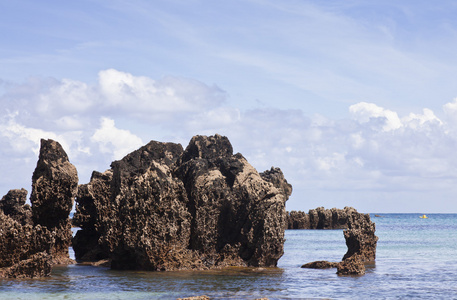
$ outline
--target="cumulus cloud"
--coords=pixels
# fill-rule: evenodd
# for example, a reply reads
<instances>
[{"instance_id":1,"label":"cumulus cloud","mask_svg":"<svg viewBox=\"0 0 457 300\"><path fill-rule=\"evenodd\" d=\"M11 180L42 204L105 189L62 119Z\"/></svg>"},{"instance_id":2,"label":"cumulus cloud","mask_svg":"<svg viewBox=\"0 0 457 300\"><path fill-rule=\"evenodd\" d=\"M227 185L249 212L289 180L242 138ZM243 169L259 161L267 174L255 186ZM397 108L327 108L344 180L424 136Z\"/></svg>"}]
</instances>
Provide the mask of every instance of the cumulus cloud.
<instances>
[{"instance_id":1,"label":"cumulus cloud","mask_svg":"<svg viewBox=\"0 0 457 300\"><path fill-rule=\"evenodd\" d=\"M241 152L260 172L274 166L280 166L294 187L294 202L307 201L308 197L329 193L338 198L353 194L370 193L370 197L377 197L377 193L402 193L409 196L414 191L454 191L457 179L457 158L455 154L457 143L457 99L443 105L444 118L440 119L432 110L428 108L402 115L392 110L367 102L356 103L348 107L347 118L333 119L320 115L306 116L302 110L287 110L271 107L242 110L227 103L225 93L218 88L194 80L171 77L156 80L110 69L100 72L98 82L93 85L69 79L62 80L34 79L20 85L5 87L0 97L4 109L0 113L0 141L2 145L0 161L5 167L0 175L10 180L0 184L3 194L12 187L4 185L16 180L26 187L35 164L41 138L54 138L62 144L80 173L81 183L87 182L92 170L105 171L111 161L120 158L151 140L179 142L185 146L193 135L219 133L229 137L236 152ZM31 173L11 176L7 169L14 168L13 162L26 165L25 169L16 167L16 171Z\"/></svg>"},{"instance_id":2,"label":"cumulus cloud","mask_svg":"<svg viewBox=\"0 0 457 300\"><path fill-rule=\"evenodd\" d=\"M100 128L96 130L94 134L92 135L91 140L99 145L99 148L102 154L109 154L114 159L120 159L127 154L137 149L143 145L143 141L137 136L133 134L128 130L118 129L115 125L115 121L109 118L103 117L100 122L101 124Z\"/></svg>"},{"instance_id":3,"label":"cumulus cloud","mask_svg":"<svg viewBox=\"0 0 457 300\"><path fill-rule=\"evenodd\" d=\"M99 87L101 96L105 99L103 105L108 108L122 109L125 112L132 112L137 114L189 112L195 112L200 110L218 106L225 100L225 94L222 90L215 86L210 87L198 81L188 79L173 77L166 77L159 80L154 80L148 77L142 76L134 76L128 73L118 71L113 69L99 72Z\"/></svg>"},{"instance_id":4,"label":"cumulus cloud","mask_svg":"<svg viewBox=\"0 0 457 300\"><path fill-rule=\"evenodd\" d=\"M381 127L383 131L388 131L392 130L397 129L402 126L401 121L397 113L380 107L373 103L360 102L349 107L349 111L354 119L361 123L370 123Z\"/></svg>"}]
</instances>

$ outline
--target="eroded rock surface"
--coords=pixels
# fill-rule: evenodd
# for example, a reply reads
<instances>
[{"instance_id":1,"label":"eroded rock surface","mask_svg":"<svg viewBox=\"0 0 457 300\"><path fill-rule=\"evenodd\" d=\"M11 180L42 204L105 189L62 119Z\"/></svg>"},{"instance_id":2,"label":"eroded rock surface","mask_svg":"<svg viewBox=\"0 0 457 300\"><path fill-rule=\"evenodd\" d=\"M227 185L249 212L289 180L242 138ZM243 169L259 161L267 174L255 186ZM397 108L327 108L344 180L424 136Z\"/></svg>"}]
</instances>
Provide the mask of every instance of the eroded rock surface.
<instances>
[{"instance_id":1,"label":"eroded rock surface","mask_svg":"<svg viewBox=\"0 0 457 300\"><path fill-rule=\"evenodd\" d=\"M39 157L36 168L32 177L32 187L31 198L33 223L36 225L46 226L50 231L55 232L55 243L51 253L53 257L54 263L65 264L70 262L68 251L72 239L71 226L69 215L73 205L73 200L76 194L78 182L78 178L76 168L70 163L67 155L60 144L55 141L42 139Z\"/></svg>"},{"instance_id":2,"label":"eroded rock surface","mask_svg":"<svg viewBox=\"0 0 457 300\"><path fill-rule=\"evenodd\" d=\"M320 269L336 268L339 264L340 263L325 261L316 261L314 262L308 263L301 266L301 268L305 268Z\"/></svg>"},{"instance_id":3,"label":"eroded rock surface","mask_svg":"<svg viewBox=\"0 0 457 300\"><path fill-rule=\"evenodd\" d=\"M209 136L194 136L185 150L178 144L153 141L118 161L112 162L111 169L103 173L94 173L89 184L80 186L77 198L77 211L74 221L83 229L74 240L75 257L85 260L96 259L106 256L111 259L113 269L173 270L178 269L201 269L228 266L275 266L283 253L284 233L286 226L285 203L292 189L278 168L259 174L240 153L233 155L232 147L228 139L219 135ZM83 243L94 245L85 250Z\"/></svg>"},{"instance_id":4,"label":"eroded rock surface","mask_svg":"<svg viewBox=\"0 0 457 300\"><path fill-rule=\"evenodd\" d=\"M336 267L338 275L360 275L365 274L365 267L364 263L374 261L376 256L376 249L378 238L375 234L375 224L371 220L369 214L358 213L354 208L349 207L345 207L344 212L337 217L343 219L347 224L348 229L343 231L348 249L341 262L336 263L325 261L319 261L308 263L302 266L304 268L329 268ZM321 218L324 220L329 220L328 213L324 210L320 210L325 217ZM315 211L315 215L319 216L319 212ZM340 225L342 221L337 221ZM334 216L333 212L331 215Z\"/></svg>"},{"instance_id":5,"label":"eroded rock surface","mask_svg":"<svg viewBox=\"0 0 457 300\"><path fill-rule=\"evenodd\" d=\"M369 214L363 214L359 213L354 209L348 216L348 229L344 231L344 235L348 249L347 253L344 255L343 260L347 259L353 256L357 256L363 262L374 261L376 257L376 250L378 238L375 234L375 223L372 222Z\"/></svg>"},{"instance_id":6,"label":"eroded rock surface","mask_svg":"<svg viewBox=\"0 0 457 300\"><path fill-rule=\"evenodd\" d=\"M39 226L33 226L29 224L23 225L14 219L0 211L0 277L15 278L22 278L26 277L30 278L48 276L51 271L52 259L51 252L54 242L54 234L44 227Z\"/></svg>"},{"instance_id":7,"label":"eroded rock surface","mask_svg":"<svg viewBox=\"0 0 457 300\"><path fill-rule=\"evenodd\" d=\"M32 224L32 210L30 205L26 204L27 196L28 192L24 189L13 189L8 192L0 201L0 211L3 211L4 214L10 217L20 223L21 225Z\"/></svg>"},{"instance_id":8,"label":"eroded rock surface","mask_svg":"<svg viewBox=\"0 0 457 300\"><path fill-rule=\"evenodd\" d=\"M331 208L333 209L326 209L323 207L318 207L318 208L309 210L308 214L302 211L292 211L288 213L287 218L288 225L288 229L342 229L349 228L347 224L350 213L354 209L350 207L346 207L343 209Z\"/></svg>"}]
</instances>

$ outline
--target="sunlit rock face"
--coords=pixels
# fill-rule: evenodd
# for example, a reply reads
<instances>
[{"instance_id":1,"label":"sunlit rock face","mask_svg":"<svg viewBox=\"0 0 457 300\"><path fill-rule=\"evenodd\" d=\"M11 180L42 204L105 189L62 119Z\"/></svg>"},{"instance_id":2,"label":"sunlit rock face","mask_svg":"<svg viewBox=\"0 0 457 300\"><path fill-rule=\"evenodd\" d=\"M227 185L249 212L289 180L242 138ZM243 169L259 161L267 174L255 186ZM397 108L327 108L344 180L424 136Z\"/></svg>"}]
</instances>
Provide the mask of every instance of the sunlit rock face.
<instances>
[{"instance_id":1,"label":"sunlit rock face","mask_svg":"<svg viewBox=\"0 0 457 300\"><path fill-rule=\"evenodd\" d=\"M355 209L348 215L348 229L344 231L344 235L348 249L347 253L344 255L343 260L347 259L353 256L357 256L363 262L375 261L376 255L376 250L378 238L375 234L375 223L372 222L369 214L358 213Z\"/></svg>"},{"instance_id":2,"label":"sunlit rock face","mask_svg":"<svg viewBox=\"0 0 457 300\"><path fill-rule=\"evenodd\" d=\"M77 259L92 260L109 257L113 269L171 270L182 269L203 269L227 266L275 266L283 253L284 233L286 226L285 203L292 190L279 168L275 168L260 174L253 168L241 154L233 154L233 149L226 136L194 136L185 150L178 144L153 141L123 158L111 164L111 169L103 173L94 173L90 183L80 186L77 201L76 224L82 228L75 238L74 247ZM83 242L93 245L88 249L84 249Z\"/></svg>"},{"instance_id":3,"label":"sunlit rock face","mask_svg":"<svg viewBox=\"0 0 457 300\"><path fill-rule=\"evenodd\" d=\"M16 220L6 215L0 209L0 278L32 278L49 276L51 271L52 261L51 251L55 240L55 235L46 228L39 225L35 226L28 224L23 225Z\"/></svg>"},{"instance_id":4,"label":"sunlit rock face","mask_svg":"<svg viewBox=\"0 0 457 300\"><path fill-rule=\"evenodd\" d=\"M26 204L27 197L28 191L22 188L23 189L14 189L9 191L0 201L0 211L3 211L4 214L10 217L20 223L21 225L32 224L32 210L30 205Z\"/></svg>"},{"instance_id":5,"label":"sunlit rock face","mask_svg":"<svg viewBox=\"0 0 457 300\"><path fill-rule=\"evenodd\" d=\"M70 262L69 254L68 250L72 240L71 225L71 221L69 215L73 205L77 190L78 182L78 177L76 167L69 162L67 154L59 143L55 141L42 139L41 144L39 157L36 168L33 173L31 198L32 208L32 217L34 225L39 225L47 227L50 231L55 232L55 243L52 249L52 254L54 263L59 264L65 264Z\"/></svg>"}]
</instances>

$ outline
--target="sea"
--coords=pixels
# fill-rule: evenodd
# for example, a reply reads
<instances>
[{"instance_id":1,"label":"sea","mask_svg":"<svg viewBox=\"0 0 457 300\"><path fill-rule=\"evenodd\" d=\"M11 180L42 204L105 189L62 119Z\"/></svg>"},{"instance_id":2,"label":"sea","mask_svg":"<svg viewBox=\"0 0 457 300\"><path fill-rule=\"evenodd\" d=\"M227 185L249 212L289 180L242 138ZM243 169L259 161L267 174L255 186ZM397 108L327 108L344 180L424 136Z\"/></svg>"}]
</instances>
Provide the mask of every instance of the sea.
<instances>
[{"instance_id":1,"label":"sea","mask_svg":"<svg viewBox=\"0 0 457 300\"><path fill-rule=\"evenodd\" d=\"M53 269L51 277L40 279L0 279L0 299L124 299L128 300L159 299L174 299L186 297L207 295L211 299L256 299L260 298L277 299L457 299L457 214L429 214L427 219L420 218L418 214L378 214L370 214L371 218L376 224L376 234L379 238L375 263L366 265L366 274L362 276L338 276L335 269L318 270L299 268L302 264L318 260L340 261L347 250L342 230L286 230L285 255L279 260L277 268L230 268L222 270L204 271L150 272L126 271L116 271L103 267L76 265L57 267Z\"/></svg>"}]
</instances>

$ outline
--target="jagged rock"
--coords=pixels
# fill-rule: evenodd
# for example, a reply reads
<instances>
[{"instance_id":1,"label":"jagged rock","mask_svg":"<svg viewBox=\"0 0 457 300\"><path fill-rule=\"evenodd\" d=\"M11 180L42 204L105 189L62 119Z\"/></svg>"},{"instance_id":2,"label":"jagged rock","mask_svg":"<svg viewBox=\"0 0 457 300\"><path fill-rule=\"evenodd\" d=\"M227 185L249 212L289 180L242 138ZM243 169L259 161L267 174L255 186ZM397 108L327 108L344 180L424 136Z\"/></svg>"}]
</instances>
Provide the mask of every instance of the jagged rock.
<instances>
[{"instance_id":1,"label":"jagged rock","mask_svg":"<svg viewBox=\"0 0 457 300\"><path fill-rule=\"evenodd\" d=\"M23 189L14 189L9 191L0 201L0 211L4 211L4 214L19 222L21 225L32 224L32 211L30 205L26 204L27 190Z\"/></svg>"},{"instance_id":2,"label":"jagged rock","mask_svg":"<svg viewBox=\"0 0 457 300\"><path fill-rule=\"evenodd\" d=\"M355 255L349 258L345 259L341 262L337 264L337 274L340 275L361 275L365 274L365 266L363 262L359 257Z\"/></svg>"},{"instance_id":3,"label":"jagged rock","mask_svg":"<svg viewBox=\"0 0 457 300\"><path fill-rule=\"evenodd\" d=\"M270 167L272 168L261 173L260 172L260 176L265 180L272 183L275 187L279 189L284 193L284 197L287 198L292 194L292 185L290 185L284 177L284 175L280 169L281 168Z\"/></svg>"},{"instance_id":4,"label":"jagged rock","mask_svg":"<svg viewBox=\"0 0 457 300\"><path fill-rule=\"evenodd\" d=\"M0 211L0 277L18 278L29 277L38 277L49 276L51 269L52 258L50 254L54 243L54 233L39 225L35 226L29 225L22 225L18 222Z\"/></svg>"},{"instance_id":5,"label":"jagged rock","mask_svg":"<svg viewBox=\"0 0 457 300\"><path fill-rule=\"evenodd\" d=\"M287 214L287 224L288 224L287 228L290 229L311 229L310 223L310 219L309 215L302 211L292 211Z\"/></svg>"},{"instance_id":6,"label":"jagged rock","mask_svg":"<svg viewBox=\"0 0 457 300\"><path fill-rule=\"evenodd\" d=\"M76 212L73 219L73 224L85 230L78 230L73 240L73 248L76 260L89 261L96 261L108 258L108 249L102 249L99 240L101 236L101 232L106 232L108 227L107 223L111 222L116 217L114 213L116 209L112 206L111 199L111 192L110 188L113 175L112 169L102 173L95 171L92 174L90 183L81 185L78 188Z\"/></svg>"},{"instance_id":7,"label":"jagged rock","mask_svg":"<svg viewBox=\"0 0 457 300\"><path fill-rule=\"evenodd\" d=\"M76 168L69 162L68 157L60 144L55 141L42 139L39 157L36 168L32 177L32 190L31 194L32 212L33 221L35 225L45 226L51 231L55 232L55 243L52 249L53 263L64 264L71 262L68 252L72 237L71 228L71 222L69 218L69 214L72 208L77 189L78 179Z\"/></svg>"},{"instance_id":8,"label":"jagged rock","mask_svg":"<svg viewBox=\"0 0 457 300\"><path fill-rule=\"evenodd\" d=\"M318 269L322 269L335 268L340 263L325 261L317 261L309 263L308 263L301 266L301 268L307 268Z\"/></svg>"},{"instance_id":9,"label":"jagged rock","mask_svg":"<svg viewBox=\"0 0 457 300\"><path fill-rule=\"evenodd\" d=\"M363 262L374 261L376 257L376 250L378 238L375 234L375 223L372 222L369 214L362 214L353 209L348 214L348 229L344 231L344 235L348 249L347 253L343 256L343 261L355 255Z\"/></svg>"},{"instance_id":10,"label":"jagged rock","mask_svg":"<svg viewBox=\"0 0 457 300\"><path fill-rule=\"evenodd\" d=\"M347 223L348 229L343 231L348 249L341 262L316 261L303 265L302 268L337 268L337 274L342 275L360 275L365 274L365 269L364 262L374 261L376 256L376 249L378 237L375 234L375 224L370 219L370 215L359 213L352 207L345 207L344 210L324 210L322 207L315 210L310 210L310 215L317 217L320 215L322 220L329 220L329 216L332 216L332 220L337 224L342 224ZM328 223L324 222L320 226L324 226Z\"/></svg>"},{"instance_id":11,"label":"jagged rock","mask_svg":"<svg viewBox=\"0 0 457 300\"><path fill-rule=\"evenodd\" d=\"M261 176L240 153L233 155L232 146L226 137L216 135L210 137L194 136L185 151L180 144L152 142L117 161L113 162L110 170L104 173L94 173L89 184L81 186L77 199L76 222L82 229L84 237L90 237L100 251L110 258L112 268L119 269L169 270L180 269L204 269L231 265L274 266L283 253L285 222L285 203L292 190L279 169L273 168ZM90 258L90 251L78 249L80 243L77 236L74 242L76 256L82 259Z\"/></svg>"},{"instance_id":12,"label":"jagged rock","mask_svg":"<svg viewBox=\"0 0 457 300\"><path fill-rule=\"evenodd\" d=\"M350 207L346 207L343 209L331 208L333 209L326 209L323 207L318 207L318 208L309 210L308 215L304 212L300 211L293 211L287 214L288 220L288 229L343 229L347 228L348 217L348 213L351 209Z\"/></svg>"}]
</instances>

